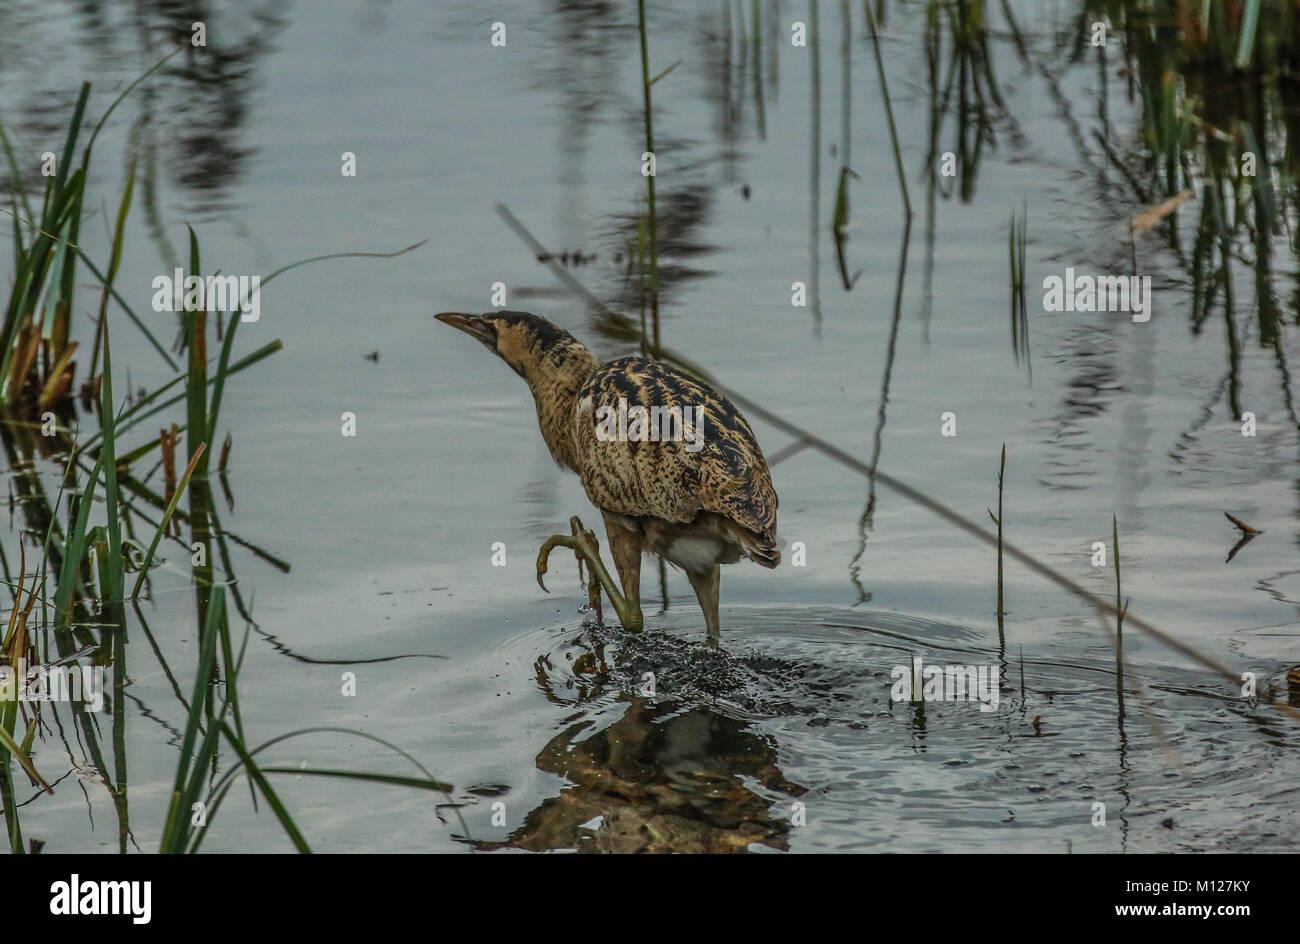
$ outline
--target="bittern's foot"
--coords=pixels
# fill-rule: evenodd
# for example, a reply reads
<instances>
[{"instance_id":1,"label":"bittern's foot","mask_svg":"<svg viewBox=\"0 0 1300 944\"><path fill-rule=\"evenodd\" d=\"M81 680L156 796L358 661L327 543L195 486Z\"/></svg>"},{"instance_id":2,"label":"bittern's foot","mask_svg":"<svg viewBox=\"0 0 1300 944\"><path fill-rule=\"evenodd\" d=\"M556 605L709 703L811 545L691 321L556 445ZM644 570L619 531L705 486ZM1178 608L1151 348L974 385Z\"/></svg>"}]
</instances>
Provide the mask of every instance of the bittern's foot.
<instances>
[{"instance_id":1,"label":"bittern's foot","mask_svg":"<svg viewBox=\"0 0 1300 944\"><path fill-rule=\"evenodd\" d=\"M580 563L586 562L592 577L588 584L591 603L599 614L599 597L602 587L617 612L623 628L632 632L639 632L643 626L643 618L638 601L629 601L622 593L605 568L599 553L599 543L594 533L584 528L579 518L575 516L570 519L572 536L554 535L545 542L539 552L537 563L537 581L544 591L549 592L545 586L542 578L547 572L547 564L550 554L555 547L562 546L573 550Z\"/></svg>"}]
</instances>

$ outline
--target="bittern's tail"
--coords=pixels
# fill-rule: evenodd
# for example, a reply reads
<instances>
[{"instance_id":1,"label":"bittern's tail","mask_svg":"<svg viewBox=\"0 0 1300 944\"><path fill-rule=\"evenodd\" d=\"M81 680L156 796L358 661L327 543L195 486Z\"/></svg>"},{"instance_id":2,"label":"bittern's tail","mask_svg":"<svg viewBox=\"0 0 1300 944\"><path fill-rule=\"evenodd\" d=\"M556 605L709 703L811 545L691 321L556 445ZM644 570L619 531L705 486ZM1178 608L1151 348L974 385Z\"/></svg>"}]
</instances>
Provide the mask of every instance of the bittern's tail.
<instances>
[{"instance_id":1,"label":"bittern's tail","mask_svg":"<svg viewBox=\"0 0 1300 944\"><path fill-rule=\"evenodd\" d=\"M780 562L781 554L774 534L759 534L742 527L733 524L731 531L733 537L741 546L745 555L755 562L767 568L776 568Z\"/></svg>"},{"instance_id":2,"label":"bittern's tail","mask_svg":"<svg viewBox=\"0 0 1300 944\"><path fill-rule=\"evenodd\" d=\"M770 569L778 566L781 559L781 554L774 544L769 543L749 550L749 556L757 563Z\"/></svg>"}]
</instances>

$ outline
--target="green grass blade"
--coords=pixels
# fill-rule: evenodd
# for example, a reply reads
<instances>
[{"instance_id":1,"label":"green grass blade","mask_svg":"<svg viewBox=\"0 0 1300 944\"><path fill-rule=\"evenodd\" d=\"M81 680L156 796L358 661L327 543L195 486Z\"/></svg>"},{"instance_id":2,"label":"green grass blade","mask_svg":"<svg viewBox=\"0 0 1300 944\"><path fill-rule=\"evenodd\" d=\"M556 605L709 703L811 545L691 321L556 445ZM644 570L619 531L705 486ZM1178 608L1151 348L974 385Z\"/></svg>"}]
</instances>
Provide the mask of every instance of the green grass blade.
<instances>
[{"instance_id":1,"label":"green grass blade","mask_svg":"<svg viewBox=\"0 0 1300 944\"><path fill-rule=\"evenodd\" d=\"M187 378L186 374L181 374L149 394L123 413L118 424L118 432L122 433L139 423L177 403L184 399L187 394L183 392L148 409L143 410L164 392L172 387L184 382ZM283 345L281 341L273 340L229 367L228 373L233 375L253 365L261 360L282 349ZM98 433L88 439L82 449L88 449L100 438Z\"/></svg>"},{"instance_id":2,"label":"green grass blade","mask_svg":"<svg viewBox=\"0 0 1300 944\"><path fill-rule=\"evenodd\" d=\"M48 793L53 793L52 788L37 771L29 757L19 744L14 740L4 726L0 725L0 746L6 749L15 758L26 773Z\"/></svg>"},{"instance_id":3,"label":"green grass blade","mask_svg":"<svg viewBox=\"0 0 1300 944\"><path fill-rule=\"evenodd\" d=\"M1238 46L1235 59L1235 66L1239 69L1245 69L1250 63L1252 58L1260 9L1260 0L1246 0L1240 28Z\"/></svg>"},{"instance_id":4,"label":"green grass blade","mask_svg":"<svg viewBox=\"0 0 1300 944\"><path fill-rule=\"evenodd\" d=\"M129 168L127 180L115 222L110 260L107 275L102 284L101 300L99 314L99 324L106 320L108 304L116 276L119 269L123 251L125 223L131 206L133 195L136 167L134 159ZM93 377L97 370L101 338L106 339L106 334L98 332L89 373Z\"/></svg>"},{"instance_id":5,"label":"green grass blade","mask_svg":"<svg viewBox=\"0 0 1300 944\"><path fill-rule=\"evenodd\" d=\"M213 590L202 640L199 664L196 673L189 714L181 747L172 796L164 828L160 852L180 852L184 847L190 806L183 802L191 792L190 777L191 761L195 742L201 729L205 706L211 698L210 680L215 657L217 637L214 620L224 611L224 588L218 587Z\"/></svg>"},{"instance_id":6,"label":"green grass blade","mask_svg":"<svg viewBox=\"0 0 1300 944\"><path fill-rule=\"evenodd\" d=\"M23 211L29 221L34 218L22 177L22 173L17 161L12 145L4 128L4 124L0 121L0 146L4 151L10 169L11 191L17 198L15 205L15 215L17 211L17 201L21 202Z\"/></svg>"},{"instance_id":7,"label":"green grass blade","mask_svg":"<svg viewBox=\"0 0 1300 944\"><path fill-rule=\"evenodd\" d=\"M256 764L235 731L223 721L222 728L228 741L244 763L246 771L271 806L281 824L300 853L311 853L310 847L298 829L293 819L265 777L261 770Z\"/></svg>"},{"instance_id":8,"label":"green grass blade","mask_svg":"<svg viewBox=\"0 0 1300 944\"><path fill-rule=\"evenodd\" d=\"M302 776L320 776L347 779L354 779L368 782L418 788L444 793L452 789L451 785L434 780L393 775L334 769L317 769L286 767L268 767L261 769L263 773L278 773Z\"/></svg>"},{"instance_id":9,"label":"green grass blade","mask_svg":"<svg viewBox=\"0 0 1300 944\"><path fill-rule=\"evenodd\" d=\"M207 401L206 310L185 311L183 315L186 331L186 345L188 357L186 392L188 437L187 443L190 459L199 458L198 474L202 477L207 475L207 463L198 447L208 442ZM192 227L187 227L189 233L190 255L190 275L202 279L198 238Z\"/></svg>"},{"instance_id":10,"label":"green grass blade","mask_svg":"<svg viewBox=\"0 0 1300 944\"><path fill-rule=\"evenodd\" d=\"M227 376L235 371L229 367L236 327L240 322L240 317L232 316L223 343L219 361L216 370L207 424L207 442L216 442L216 428ZM394 252L341 252L312 257L294 262L275 270L260 281L259 286L265 286L277 276L303 265L318 261L340 258L392 258L406 254L425 244L429 240L424 240Z\"/></svg>"},{"instance_id":11,"label":"green grass blade","mask_svg":"<svg viewBox=\"0 0 1300 944\"><path fill-rule=\"evenodd\" d=\"M105 588L111 617L121 631L125 623L122 608L124 593L124 573L119 504L120 500L117 478L115 417L112 395L112 380L111 359L108 335L108 322L106 318L102 320L104 368L101 388L104 444L101 453L105 479L108 552L109 585Z\"/></svg>"},{"instance_id":12,"label":"green grass blade","mask_svg":"<svg viewBox=\"0 0 1300 944\"><path fill-rule=\"evenodd\" d=\"M69 126L62 155L57 166L51 187L47 188L46 213L42 220L42 227L52 232L56 230L46 225L49 221L48 213L53 199L60 196L69 180L72 167L76 141L80 131L91 86L89 82L83 81Z\"/></svg>"},{"instance_id":13,"label":"green grass blade","mask_svg":"<svg viewBox=\"0 0 1300 944\"><path fill-rule=\"evenodd\" d=\"M131 600L137 599L159 544L167 530L181 497L184 493L198 461L200 455L206 448L206 444L201 444L197 452L190 460L183 474L177 484L175 490L164 511L162 519L155 533L140 570L139 575L132 591Z\"/></svg>"},{"instance_id":14,"label":"green grass blade","mask_svg":"<svg viewBox=\"0 0 1300 944\"><path fill-rule=\"evenodd\" d=\"M91 135L83 157L83 167L88 166L94 144L99 134L119 104L139 85L171 59L187 48L188 44L182 43L129 84L113 101L100 119Z\"/></svg>"},{"instance_id":15,"label":"green grass blade","mask_svg":"<svg viewBox=\"0 0 1300 944\"><path fill-rule=\"evenodd\" d=\"M151 344L154 349L163 359L171 370L175 370L179 367L166 350L159 342L147 326L136 314L129 304L121 297L116 288L109 286L109 290L112 297ZM102 284L106 283L107 278L84 252L78 247L77 252L78 256L95 277Z\"/></svg>"},{"instance_id":16,"label":"green grass blade","mask_svg":"<svg viewBox=\"0 0 1300 944\"><path fill-rule=\"evenodd\" d=\"M102 452L90 474L84 490L77 503L76 517L70 521L68 536L65 540L62 564L56 585L55 602L55 630L68 628L72 617L71 602L79 583L80 565L86 554L88 518L93 501L93 492L103 468L103 457Z\"/></svg>"}]
</instances>

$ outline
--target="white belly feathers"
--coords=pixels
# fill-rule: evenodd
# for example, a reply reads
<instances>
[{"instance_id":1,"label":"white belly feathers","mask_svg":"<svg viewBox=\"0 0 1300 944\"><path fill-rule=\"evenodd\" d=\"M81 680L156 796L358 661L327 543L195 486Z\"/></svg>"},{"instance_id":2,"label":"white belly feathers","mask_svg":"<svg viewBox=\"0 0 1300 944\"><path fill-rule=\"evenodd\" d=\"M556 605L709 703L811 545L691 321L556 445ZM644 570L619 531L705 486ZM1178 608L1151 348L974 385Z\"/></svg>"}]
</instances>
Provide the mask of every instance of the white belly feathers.
<instances>
[{"instance_id":1,"label":"white belly feathers","mask_svg":"<svg viewBox=\"0 0 1300 944\"><path fill-rule=\"evenodd\" d=\"M729 556L727 542L718 537L706 536L676 537L669 546L665 555L668 560L687 571L696 573L707 572L724 558Z\"/></svg>"}]
</instances>

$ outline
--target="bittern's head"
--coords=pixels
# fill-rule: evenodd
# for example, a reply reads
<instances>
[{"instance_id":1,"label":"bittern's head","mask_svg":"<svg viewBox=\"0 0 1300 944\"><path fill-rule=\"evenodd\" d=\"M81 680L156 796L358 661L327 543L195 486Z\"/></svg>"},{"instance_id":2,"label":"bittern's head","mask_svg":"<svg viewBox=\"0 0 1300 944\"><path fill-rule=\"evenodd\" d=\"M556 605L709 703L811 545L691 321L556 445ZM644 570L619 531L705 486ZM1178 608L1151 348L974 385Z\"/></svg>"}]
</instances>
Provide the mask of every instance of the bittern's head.
<instances>
[{"instance_id":1,"label":"bittern's head","mask_svg":"<svg viewBox=\"0 0 1300 944\"><path fill-rule=\"evenodd\" d=\"M580 373L583 380L596 363L587 348L566 332L545 319L528 313L511 311L495 311L478 315L450 312L438 313L435 318L474 337L502 359L531 385L540 380L561 374Z\"/></svg>"}]
</instances>

